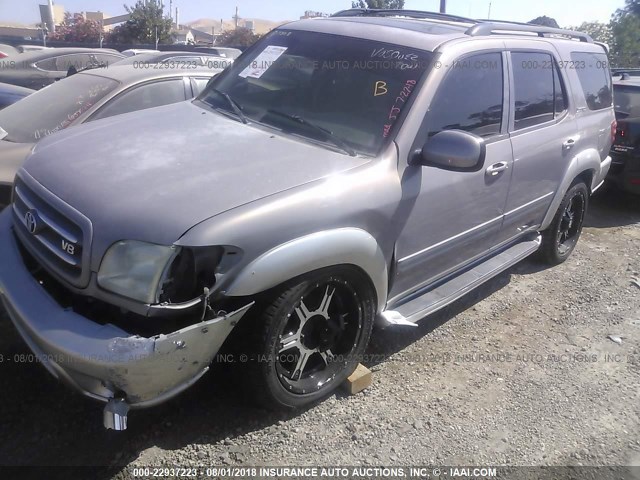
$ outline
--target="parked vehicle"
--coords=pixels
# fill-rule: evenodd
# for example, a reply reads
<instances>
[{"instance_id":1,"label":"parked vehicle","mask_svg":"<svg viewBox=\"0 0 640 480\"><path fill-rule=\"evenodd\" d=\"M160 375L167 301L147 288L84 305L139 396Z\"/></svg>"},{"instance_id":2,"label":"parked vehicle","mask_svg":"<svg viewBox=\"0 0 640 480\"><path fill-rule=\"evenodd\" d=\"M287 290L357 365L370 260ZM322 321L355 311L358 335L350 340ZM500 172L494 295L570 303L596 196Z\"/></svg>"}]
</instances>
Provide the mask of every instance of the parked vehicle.
<instances>
[{"instance_id":1,"label":"parked vehicle","mask_svg":"<svg viewBox=\"0 0 640 480\"><path fill-rule=\"evenodd\" d=\"M159 50L145 49L128 49L121 52L124 56L128 57L149 53L159 53Z\"/></svg>"},{"instance_id":2,"label":"parked vehicle","mask_svg":"<svg viewBox=\"0 0 640 480\"><path fill-rule=\"evenodd\" d=\"M159 70L137 69L131 66L115 66L81 72L37 92L20 102L0 111L0 210L10 202L12 184L17 170L37 141L53 133L70 127L121 114L182 101L192 98L202 91L211 77L221 71L205 68L191 69L171 68Z\"/></svg>"},{"instance_id":3,"label":"parked vehicle","mask_svg":"<svg viewBox=\"0 0 640 480\"><path fill-rule=\"evenodd\" d=\"M41 45L19 45L16 47L20 53L39 51L48 50L53 50L53 47L48 47ZM25 40L31 40L31 38L29 37L25 37Z\"/></svg>"},{"instance_id":4,"label":"parked vehicle","mask_svg":"<svg viewBox=\"0 0 640 480\"><path fill-rule=\"evenodd\" d=\"M236 59L242 54L241 50L235 48L223 47L207 46L209 47L195 47L194 52L201 52L232 59Z\"/></svg>"},{"instance_id":5,"label":"parked vehicle","mask_svg":"<svg viewBox=\"0 0 640 480\"><path fill-rule=\"evenodd\" d=\"M19 52L16 48L10 45L6 44L0 44L0 59L2 58L6 58L7 56L14 55L18 54Z\"/></svg>"},{"instance_id":6,"label":"parked vehicle","mask_svg":"<svg viewBox=\"0 0 640 480\"><path fill-rule=\"evenodd\" d=\"M612 164L607 179L609 183L630 193L640 194L640 77L632 77L625 73L619 77L614 77L613 85L615 114L617 119L616 136L611 150Z\"/></svg>"},{"instance_id":7,"label":"parked vehicle","mask_svg":"<svg viewBox=\"0 0 640 480\"><path fill-rule=\"evenodd\" d=\"M4 83L0 83L0 110L12 104L33 93L34 93L34 90L26 88Z\"/></svg>"},{"instance_id":8,"label":"parked vehicle","mask_svg":"<svg viewBox=\"0 0 640 480\"><path fill-rule=\"evenodd\" d=\"M125 57L113 50L78 48L49 48L41 50L26 52L0 60L0 82L8 83L37 90L65 77L72 66L79 71L89 66L102 65L108 66Z\"/></svg>"},{"instance_id":9,"label":"parked vehicle","mask_svg":"<svg viewBox=\"0 0 640 480\"><path fill-rule=\"evenodd\" d=\"M609 151L615 129L610 75L604 50L584 34L539 26L484 22L448 15L406 10L367 11L355 9L330 18L297 21L275 29L245 52L195 99L64 131L40 142L17 174L13 206L0 214L0 293L17 329L50 371L90 397L106 402L105 426L126 429L128 407L148 407L168 400L200 379L232 330L245 357L243 381L255 399L272 408L296 408L326 397L350 374L361 359L373 327L409 327L534 252L553 265L566 261L578 241L590 194L601 185L610 165ZM582 68L560 68L571 63Z\"/></svg>"},{"instance_id":10,"label":"parked vehicle","mask_svg":"<svg viewBox=\"0 0 640 480\"><path fill-rule=\"evenodd\" d=\"M179 67L185 69L201 67L205 67L219 69L224 69L233 63L233 59L224 57L214 54L183 51L164 51L166 52L148 53L144 53L129 57L118 62L119 65L133 65L137 68L166 68Z\"/></svg>"}]
</instances>

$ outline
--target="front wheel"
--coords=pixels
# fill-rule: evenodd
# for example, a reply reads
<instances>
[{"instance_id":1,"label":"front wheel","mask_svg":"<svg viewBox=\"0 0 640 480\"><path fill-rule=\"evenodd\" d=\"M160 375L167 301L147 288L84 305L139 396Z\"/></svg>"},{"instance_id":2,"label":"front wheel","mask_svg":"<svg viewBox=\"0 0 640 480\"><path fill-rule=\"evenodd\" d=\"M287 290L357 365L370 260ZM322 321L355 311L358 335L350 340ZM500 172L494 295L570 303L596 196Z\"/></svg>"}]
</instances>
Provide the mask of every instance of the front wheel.
<instances>
[{"instance_id":1,"label":"front wheel","mask_svg":"<svg viewBox=\"0 0 640 480\"><path fill-rule=\"evenodd\" d=\"M554 265L562 263L569 257L576 245L581 233L585 214L588 206L589 192L584 182L580 181L571 186L565 195L550 226L542 234L542 243L540 253L543 260L547 263Z\"/></svg>"},{"instance_id":2,"label":"front wheel","mask_svg":"<svg viewBox=\"0 0 640 480\"><path fill-rule=\"evenodd\" d=\"M369 282L357 270L347 267L337 267L304 276L295 284L279 294L266 308L261 319L261 335L250 366L253 386L259 387L259 402L268 408L286 409L304 406L325 397L341 384L354 370L368 343L372 330L375 311L375 295Z\"/></svg>"}]
</instances>

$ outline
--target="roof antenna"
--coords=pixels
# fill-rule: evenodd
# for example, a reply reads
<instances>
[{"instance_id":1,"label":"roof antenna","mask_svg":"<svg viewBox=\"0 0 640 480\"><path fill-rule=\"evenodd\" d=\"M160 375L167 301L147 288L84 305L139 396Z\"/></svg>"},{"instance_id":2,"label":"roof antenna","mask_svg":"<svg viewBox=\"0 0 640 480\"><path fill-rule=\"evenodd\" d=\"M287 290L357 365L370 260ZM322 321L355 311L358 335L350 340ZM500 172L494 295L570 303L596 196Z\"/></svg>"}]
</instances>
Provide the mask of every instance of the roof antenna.
<instances>
[{"instance_id":1,"label":"roof antenna","mask_svg":"<svg viewBox=\"0 0 640 480\"><path fill-rule=\"evenodd\" d=\"M490 19L491 15L491 8L492 4L493 3L489 2L488 13L487 19Z\"/></svg>"}]
</instances>

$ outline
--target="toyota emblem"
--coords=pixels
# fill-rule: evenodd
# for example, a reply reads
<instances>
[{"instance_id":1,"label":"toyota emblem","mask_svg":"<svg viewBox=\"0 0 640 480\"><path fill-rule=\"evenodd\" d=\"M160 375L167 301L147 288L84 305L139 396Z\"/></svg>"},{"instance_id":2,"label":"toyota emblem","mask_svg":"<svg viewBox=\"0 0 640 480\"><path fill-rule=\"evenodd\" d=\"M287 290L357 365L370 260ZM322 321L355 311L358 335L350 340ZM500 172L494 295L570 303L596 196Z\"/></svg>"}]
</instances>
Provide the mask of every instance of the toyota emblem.
<instances>
[{"instance_id":1,"label":"toyota emblem","mask_svg":"<svg viewBox=\"0 0 640 480\"><path fill-rule=\"evenodd\" d=\"M36 234L40 228L40 224L38 216L36 210L30 210L25 213L24 219L27 228L31 234Z\"/></svg>"}]
</instances>

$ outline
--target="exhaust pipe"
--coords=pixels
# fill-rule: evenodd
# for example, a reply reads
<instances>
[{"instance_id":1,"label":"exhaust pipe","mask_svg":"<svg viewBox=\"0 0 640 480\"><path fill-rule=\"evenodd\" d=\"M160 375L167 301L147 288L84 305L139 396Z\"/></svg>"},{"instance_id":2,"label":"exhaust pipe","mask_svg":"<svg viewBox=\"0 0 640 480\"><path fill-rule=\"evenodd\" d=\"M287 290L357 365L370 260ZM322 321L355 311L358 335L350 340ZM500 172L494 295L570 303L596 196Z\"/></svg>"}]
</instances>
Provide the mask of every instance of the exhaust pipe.
<instances>
[{"instance_id":1,"label":"exhaust pipe","mask_svg":"<svg viewBox=\"0 0 640 480\"><path fill-rule=\"evenodd\" d=\"M123 398L114 399L109 400L103 411L103 421L105 429L110 429L118 431L123 431L127 429L127 415L130 407Z\"/></svg>"}]
</instances>

